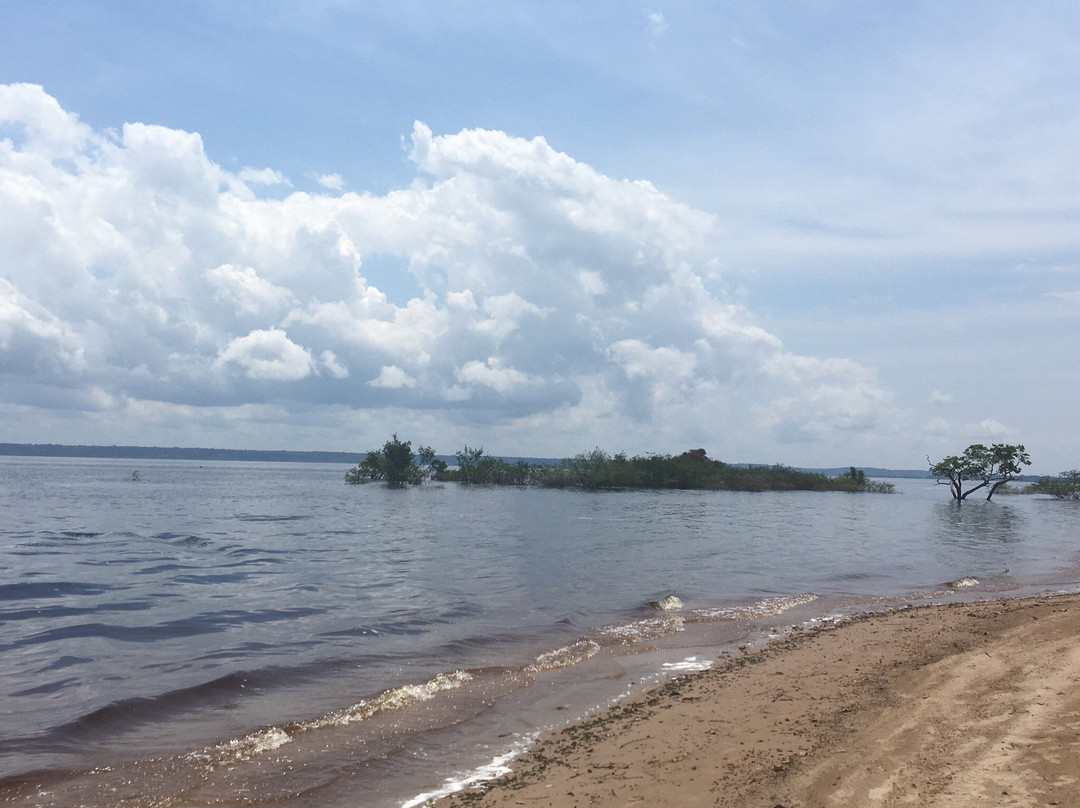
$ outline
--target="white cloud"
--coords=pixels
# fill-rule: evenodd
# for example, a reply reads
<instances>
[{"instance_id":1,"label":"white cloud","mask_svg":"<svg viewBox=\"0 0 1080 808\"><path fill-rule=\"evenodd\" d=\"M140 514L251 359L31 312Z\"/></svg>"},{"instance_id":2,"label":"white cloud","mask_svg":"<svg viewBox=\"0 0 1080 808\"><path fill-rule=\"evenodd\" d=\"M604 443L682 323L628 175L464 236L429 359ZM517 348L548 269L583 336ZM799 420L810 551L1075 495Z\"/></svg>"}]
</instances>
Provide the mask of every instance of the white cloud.
<instances>
[{"instance_id":1,"label":"white cloud","mask_svg":"<svg viewBox=\"0 0 1080 808\"><path fill-rule=\"evenodd\" d=\"M391 365L382 367L378 377L368 383L371 386L388 389L412 388L417 386L417 381L400 368Z\"/></svg>"},{"instance_id":2,"label":"white cloud","mask_svg":"<svg viewBox=\"0 0 1080 808\"><path fill-rule=\"evenodd\" d=\"M284 174L279 171L269 168L257 169L249 167L244 167L238 173L239 178L245 182L251 184L270 186L280 185L292 188L292 184Z\"/></svg>"},{"instance_id":3,"label":"white cloud","mask_svg":"<svg viewBox=\"0 0 1080 808\"><path fill-rule=\"evenodd\" d=\"M609 350L611 356L621 367L626 376L631 379L655 378L669 380L679 380L691 377L697 363L696 355L668 347L653 348L639 340L627 339L614 343Z\"/></svg>"},{"instance_id":4,"label":"white cloud","mask_svg":"<svg viewBox=\"0 0 1080 808\"><path fill-rule=\"evenodd\" d=\"M320 357L322 366L336 379L346 379L349 375L348 368L340 361L333 351L329 350L324 350Z\"/></svg>"},{"instance_id":5,"label":"white cloud","mask_svg":"<svg viewBox=\"0 0 1080 808\"><path fill-rule=\"evenodd\" d=\"M288 290L273 284L259 277L255 269L251 267L238 267L228 263L206 271L206 277L215 289L218 297L232 303L243 312L250 313L279 310L291 301L292 295Z\"/></svg>"},{"instance_id":6,"label":"white cloud","mask_svg":"<svg viewBox=\"0 0 1080 808\"><path fill-rule=\"evenodd\" d=\"M663 14L657 11L648 11L647 15L650 33L655 37L664 34L667 30L669 26Z\"/></svg>"},{"instance_id":7,"label":"white cloud","mask_svg":"<svg viewBox=\"0 0 1080 808\"><path fill-rule=\"evenodd\" d=\"M94 397L63 394L64 401L110 401L118 424L139 411L132 403L154 401L223 423L223 412L254 413L287 401L289 417L321 423L319 413L351 413L369 423L426 423L446 440L478 425L523 451L554 453L641 436L630 451L674 450L715 441L717 451L753 454L799 435L829 448L836 439L872 441L891 400L874 373L850 360L798 356L729 299L718 265L725 246L715 217L672 200L649 182L613 179L553 148L542 138L524 139L485 129L436 136L421 122L414 125L410 155L421 177L385 195L292 193L281 199L258 197L256 177L276 179L273 169L226 171L207 157L198 134L138 123L124 125L120 136L92 131L38 87L0 87L0 121L15 122L20 137L0 142L0 350L18 338L57 359L46 376L16 365L1 366L0 401L57 399L63 390L98 390ZM409 277L386 279L389 265Z\"/></svg>"},{"instance_id":8,"label":"white cloud","mask_svg":"<svg viewBox=\"0 0 1080 808\"><path fill-rule=\"evenodd\" d=\"M236 364L250 379L281 381L297 381L311 375L314 360L308 351L290 340L284 332L278 329L253 331L245 336L231 340L219 353L218 360L219 365Z\"/></svg>"},{"instance_id":9,"label":"white cloud","mask_svg":"<svg viewBox=\"0 0 1080 808\"><path fill-rule=\"evenodd\" d=\"M993 418L987 418L975 424L967 426L965 431L977 442L1001 442L1009 439L1013 432L1009 427Z\"/></svg>"},{"instance_id":10,"label":"white cloud","mask_svg":"<svg viewBox=\"0 0 1080 808\"><path fill-rule=\"evenodd\" d=\"M457 379L464 384L477 385L490 388L501 395L507 395L530 383L529 377L524 373L512 367L504 367L502 361L496 357L488 357L486 361L472 360L468 362L456 372Z\"/></svg>"},{"instance_id":11,"label":"white cloud","mask_svg":"<svg viewBox=\"0 0 1080 808\"><path fill-rule=\"evenodd\" d=\"M317 183L324 188L335 191L340 191L344 189L345 185L344 181L341 175L337 173L332 173L328 174L320 174L315 176Z\"/></svg>"},{"instance_id":12,"label":"white cloud","mask_svg":"<svg viewBox=\"0 0 1080 808\"><path fill-rule=\"evenodd\" d=\"M80 371L85 365L84 351L72 329L50 313L21 294L9 281L0 276L0 370L16 369L25 374L36 375L54 365L60 370Z\"/></svg>"},{"instance_id":13,"label":"white cloud","mask_svg":"<svg viewBox=\"0 0 1080 808\"><path fill-rule=\"evenodd\" d=\"M477 309L475 298L471 290L466 290L459 292L448 292L446 296L446 303L448 307L460 309L467 311L473 311Z\"/></svg>"},{"instance_id":14,"label":"white cloud","mask_svg":"<svg viewBox=\"0 0 1080 808\"><path fill-rule=\"evenodd\" d=\"M519 320L527 316L542 317L551 312L551 309L544 309L525 300L514 292L501 295L495 295L484 299L481 307L489 319L474 322L472 328L476 331L490 335L497 340L501 340L519 328Z\"/></svg>"},{"instance_id":15,"label":"white cloud","mask_svg":"<svg viewBox=\"0 0 1080 808\"><path fill-rule=\"evenodd\" d=\"M44 93L40 86L23 83L0 85L0 122L16 124L24 129L26 140L18 146L26 158L39 154L69 156L79 152L92 136L90 128L80 122L77 116L62 109L57 101Z\"/></svg>"}]
</instances>

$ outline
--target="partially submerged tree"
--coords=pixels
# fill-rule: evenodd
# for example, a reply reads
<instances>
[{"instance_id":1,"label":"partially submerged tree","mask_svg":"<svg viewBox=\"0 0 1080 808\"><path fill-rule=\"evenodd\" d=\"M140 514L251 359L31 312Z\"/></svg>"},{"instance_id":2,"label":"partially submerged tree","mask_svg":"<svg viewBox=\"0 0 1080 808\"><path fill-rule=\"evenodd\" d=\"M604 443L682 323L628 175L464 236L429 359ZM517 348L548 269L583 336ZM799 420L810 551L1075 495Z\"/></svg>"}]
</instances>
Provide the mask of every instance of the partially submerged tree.
<instances>
[{"instance_id":1,"label":"partially submerged tree","mask_svg":"<svg viewBox=\"0 0 1080 808\"><path fill-rule=\"evenodd\" d=\"M347 483L358 484L373 481L382 481L391 486L402 486L408 484L419 484L446 468L445 462L437 458L433 449L429 447L420 447L414 456L410 441L401 442L395 433L390 441L386 442L382 448L370 450L364 460L357 466L346 472L345 478Z\"/></svg>"},{"instance_id":2,"label":"partially submerged tree","mask_svg":"<svg viewBox=\"0 0 1080 808\"><path fill-rule=\"evenodd\" d=\"M1080 470L1073 470L1062 472L1056 478L1044 477L1032 486L1031 491L1048 494L1058 499L1070 499L1075 500L1080 499Z\"/></svg>"},{"instance_id":3,"label":"partially submerged tree","mask_svg":"<svg viewBox=\"0 0 1080 808\"><path fill-rule=\"evenodd\" d=\"M494 482L499 461L496 457L485 456L483 448L471 448L466 444L462 450L458 451L455 455L457 461L458 469L455 479L465 484L489 484Z\"/></svg>"},{"instance_id":4,"label":"partially submerged tree","mask_svg":"<svg viewBox=\"0 0 1080 808\"><path fill-rule=\"evenodd\" d=\"M936 463L929 461L931 474L935 476L939 484L948 484L952 498L959 503L978 490L988 488L987 501L991 500L994 493L1002 486L1022 473L1022 467L1032 463L1023 445L994 444L990 447L980 444L972 444L960 456L949 456ZM965 490L964 485L969 482L974 484Z\"/></svg>"}]
</instances>

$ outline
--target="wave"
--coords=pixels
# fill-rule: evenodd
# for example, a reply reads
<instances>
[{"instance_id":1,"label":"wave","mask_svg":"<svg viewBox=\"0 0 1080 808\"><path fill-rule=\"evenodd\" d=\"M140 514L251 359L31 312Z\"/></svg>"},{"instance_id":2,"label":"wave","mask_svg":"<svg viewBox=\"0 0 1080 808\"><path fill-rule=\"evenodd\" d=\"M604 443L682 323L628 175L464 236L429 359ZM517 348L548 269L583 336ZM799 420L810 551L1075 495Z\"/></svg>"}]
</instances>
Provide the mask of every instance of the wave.
<instances>
[{"instance_id":1,"label":"wave","mask_svg":"<svg viewBox=\"0 0 1080 808\"><path fill-rule=\"evenodd\" d=\"M663 672L671 674L686 673L710 669L714 663L710 660L703 660L696 656L690 656L678 662L667 662L662 664Z\"/></svg>"},{"instance_id":2,"label":"wave","mask_svg":"<svg viewBox=\"0 0 1080 808\"><path fill-rule=\"evenodd\" d=\"M597 642L586 638L581 638L569 645L539 654L534 662L524 667L523 672L532 674L569 667L580 663L590 658L600 651L601 647Z\"/></svg>"},{"instance_id":3,"label":"wave","mask_svg":"<svg viewBox=\"0 0 1080 808\"><path fill-rule=\"evenodd\" d=\"M282 515L242 514L236 514L235 517L238 521L260 523L287 522L308 520L312 517L308 514Z\"/></svg>"},{"instance_id":4,"label":"wave","mask_svg":"<svg viewBox=\"0 0 1080 808\"><path fill-rule=\"evenodd\" d=\"M252 612L237 610L201 614L182 619L138 626L129 626L98 622L92 622L60 627L39 632L16 643L0 645L0 651L46 643L67 641L73 639L100 638L131 643L156 643L169 639L174 639L218 633L236 627L291 620L324 614L327 609L305 607L289 609L271 609ZM133 601L121 611L141 610L146 608L146 603ZM100 606L95 612L106 610Z\"/></svg>"},{"instance_id":5,"label":"wave","mask_svg":"<svg viewBox=\"0 0 1080 808\"><path fill-rule=\"evenodd\" d=\"M979 585L979 580L970 576L968 576L957 580L947 582L943 585L951 589L966 588L974 587Z\"/></svg>"},{"instance_id":6,"label":"wave","mask_svg":"<svg viewBox=\"0 0 1080 808\"><path fill-rule=\"evenodd\" d=\"M405 708L434 698L440 692L457 689L473 679L473 675L465 671L457 671L450 673L441 673L424 683L404 685L384 692L370 700L363 700L349 707L296 725L298 729L306 731L331 726L343 726L368 719L381 712Z\"/></svg>"},{"instance_id":7,"label":"wave","mask_svg":"<svg viewBox=\"0 0 1080 808\"><path fill-rule=\"evenodd\" d=\"M370 700L363 700L346 708L304 721L292 723L282 727L266 727L243 736L225 741L188 754L187 759L207 766L212 769L244 762L266 752L274 751L293 741L302 734L333 727L343 727L370 719L382 713L409 708L430 700L441 693L457 689L473 680L473 675L463 670L450 673L442 673L423 683L403 685L383 692Z\"/></svg>"},{"instance_id":8,"label":"wave","mask_svg":"<svg viewBox=\"0 0 1080 808\"><path fill-rule=\"evenodd\" d=\"M598 629L598 634L604 638L618 641L625 644L634 643L660 638L683 630L686 620L683 616L665 615L642 619L620 624L608 625Z\"/></svg>"},{"instance_id":9,"label":"wave","mask_svg":"<svg viewBox=\"0 0 1080 808\"><path fill-rule=\"evenodd\" d=\"M146 724L166 720L206 702L238 698L244 694L245 689L257 686L259 677L247 672L236 672L190 687L178 689L149 697L135 697L118 700L53 729L49 734L59 741L79 741L124 733Z\"/></svg>"},{"instance_id":10,"label":"wave","mask_svg":"<svg viewBox=\"0 0 1080 808\"><path fill-rule=\"evenodd\" d=\"M7 601L52 598L64 596L98 595L109 591L110 587L105 585L79 582L45 581L41 582L5 584L0 586L0 601Z\"/></svg>"},{"instance_id":11,"label":"wave","mask_svg":"<svg viewBox=\"0 0 1080 808\"><path fill-rule=\"evenodd\" d=\"M683 604L680 598L676 594L671 594L661 599L654 601L650 601L648 605L652 608L659 611L665 611L678 610L683 608Z\"/></svg>"},{"instance_id":12,"label":"wave","mask_svg":"<svg viewBox=\"0 0 1080 808\"><path fill-rule=\"evenodd\" d=\"M429 805L441 798L452 795L479 784L493 780L508 774L512 771L508 764L529 749L535 741L536 735L528 735L518 739L506 752L493 758L490 762L462 776L446 779L441 787L435 790L419 794L403 803L400 808L415 808Z\"/></svg>"},{"instance_id":13,"label":"wave","mask_svg":"<svg viewBox=\"0 0 1080 808\"><path fill-rule=\"evenodd\" d=\"M251 733L242 737L226 741L187 755L187 760L206 764L213 768L227 764L241 763L263 753L273 751L292 741L292 737L284 730L276 727L271 727Z\"/></svg>"},{"instance_id":14,"label":"wave","mask_svg":"<svg viewBox=\"0 0 1080 808\"><path fill-rule=\"evenodd\" d=\"M793 608L811 603L818 599L817 595L808 592L797 595L766 598L753 603L729 607L710 609L701 609L693 611L693 617L697 620L750 620L776 616Z\"/></svg>"}]
</instances>

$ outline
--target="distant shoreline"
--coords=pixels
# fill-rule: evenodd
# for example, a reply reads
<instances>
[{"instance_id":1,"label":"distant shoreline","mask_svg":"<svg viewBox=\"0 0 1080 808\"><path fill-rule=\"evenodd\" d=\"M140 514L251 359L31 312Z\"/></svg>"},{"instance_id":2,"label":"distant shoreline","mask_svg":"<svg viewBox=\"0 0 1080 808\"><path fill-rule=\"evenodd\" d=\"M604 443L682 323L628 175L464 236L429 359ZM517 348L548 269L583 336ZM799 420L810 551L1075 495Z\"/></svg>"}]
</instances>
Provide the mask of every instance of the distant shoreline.
<instances>
[{"instance_id":1,"label":"distant shoreline","mask_svg":"<svg viewBox=\"0 0 1080 808\"><path fill-rule=\"evenodd\" d=\"M366 457L366 452L303 451L218 449L187 447L94 446L90 445L37 444L0 443L0 456L48 457L57 458L188 460L322 463L357 464Z\"/></svg>"},{"instance_id":2,"label":"distant shoreline","mask_svg":"<svg viewBox=\"0 0 1080 808\"><path fill-rule=\"evenodd\" d=\"M109 459L187 460L257 462L334 463L356 465L366 458L367 452L220 449L196 447L152 447L117 445L105 446L93 445L0 443L0 456ZM928 471L862 467L868 477L931 479ZM520 460L543 464L559 464L562 458L522 457L502 457L508 462ZM794 470L821 473L831 477L848 471L847 466L832 468L798 468ZM762 466L770 464L758 463L732 463L733 466ZM451 464L457 463L454 455L438 455Z\"/></svg>"}]
</instances>

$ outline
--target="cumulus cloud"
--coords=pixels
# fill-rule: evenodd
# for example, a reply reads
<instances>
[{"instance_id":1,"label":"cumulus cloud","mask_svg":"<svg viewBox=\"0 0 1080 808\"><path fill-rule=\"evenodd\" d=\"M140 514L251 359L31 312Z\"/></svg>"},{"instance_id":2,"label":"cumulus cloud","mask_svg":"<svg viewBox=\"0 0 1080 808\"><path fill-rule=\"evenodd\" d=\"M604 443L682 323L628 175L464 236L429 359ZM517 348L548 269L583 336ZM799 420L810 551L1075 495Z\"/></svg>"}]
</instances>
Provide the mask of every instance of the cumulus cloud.
<instances>
[{"instance_id":1,"label":"cumulus cloud","mask_svg":"<svg viewBox=\"0 0 1080 808\"><path fill-rule=\"evenodd\" d=\"M489 388L501 394L508 394L530 383L529 377L517 369L510 367L504 367L501 360L496 357L488 357L487 361L470 360L456 372L456 376L459 381L467 385L477 385Z\"/></svg>"},{"instance_id":2,"label":"cumulus cloud","mask_svg":"<svg viewBox=\"0 0 1080 808\"><path fill-rule=\"evenodd\" d=\"M339 191L344 189L345 184L341 175L337 173L331 173L329 174L319 174L315 176L317 183L324 188L330 190Z\"/></svg>"},{"instance_id":3,"label":"cumulus cloud","mask_svg":"<svg viewBox=\"0 0 1080 808\"><path fill-rule=\"evenodd\" d=\"M370 386L390 389L409 388L417 386L417 381L411 377L402 369L392 365L382 367L378 377L369 382Z\"/></svg>"},{"instance_id":4,"label":"cumulus cloud","mask_svg":"<svg viewBox=\"0 0 1080 808\"><path fill-rule=\"evenodd\" d=\"M276 329L253 331L245 336L233 339L220 350L217 363L222 366L232 364L238 366L251 379L281 381L298 381L311 374L314 360L309 352L289 339L283 330Z\"/></svg>"},{"instance_id":5,"label":"cumulus cloud","mask_svg":"<svg viewBox=\"0 0 1080 808\"><path fill-rule=\"evenodd\" d=\"M0 407L26 379L64 389L96 390L94 401L114 402L117 417L184 408L185 418L222 424L222 412L264 412L280 402L284 418L364 417L366 423L423 423L433 434L415 436L428 443L480 428L509 448L546 454L638 437L629 450L672 450L709 443L748 452L794 440L828 443L839 435L872 434L892 404L872 371L846 359L798 356L755 322L752 312L728 299L719 268L724 245L716 218L667 197L649 182L612 179L552 147L543 137L526 139L480 129L438 136L420 122L412 130L409 154L419 176L409 186L381 195L291 193L283 198L260 197L257 189L288 182L273 169L225 171L208 156L200 135L142 123L126 124L119 133L93 131L36 85L0 86ZM365 276L365 263L388 259L408 276L412 297L389 293ZM337 192L340 177L323 175L319 183Z\"/></svg>"},{"instance_id":6,"label":"cumulus cloud","mask_svg":"<svg viewBox=\"0 0 1080 808\"><path fill-rule=\"evenodd\" d=\"M253 267L237 267L230 264L225 264L206 271L206 278L214 288L218 297L231 303L242 312L254 314L267 310L280 310L293 298L289 290L275 285L260 277Z\"/></svg>"},{"instance_id":7,"label":"cumulus cloud","mask_svg":"<svg viewBox=\"0 0 1080 808\"><path fill-rule=\"evenodd\" d=\"M73 329L59 320L48 311L23 295L7 280L0 276L0 370L16 370L22 374L36 375L49 369L79 371L85 366L84 351Z\"/></svg>"}]
</instances>

